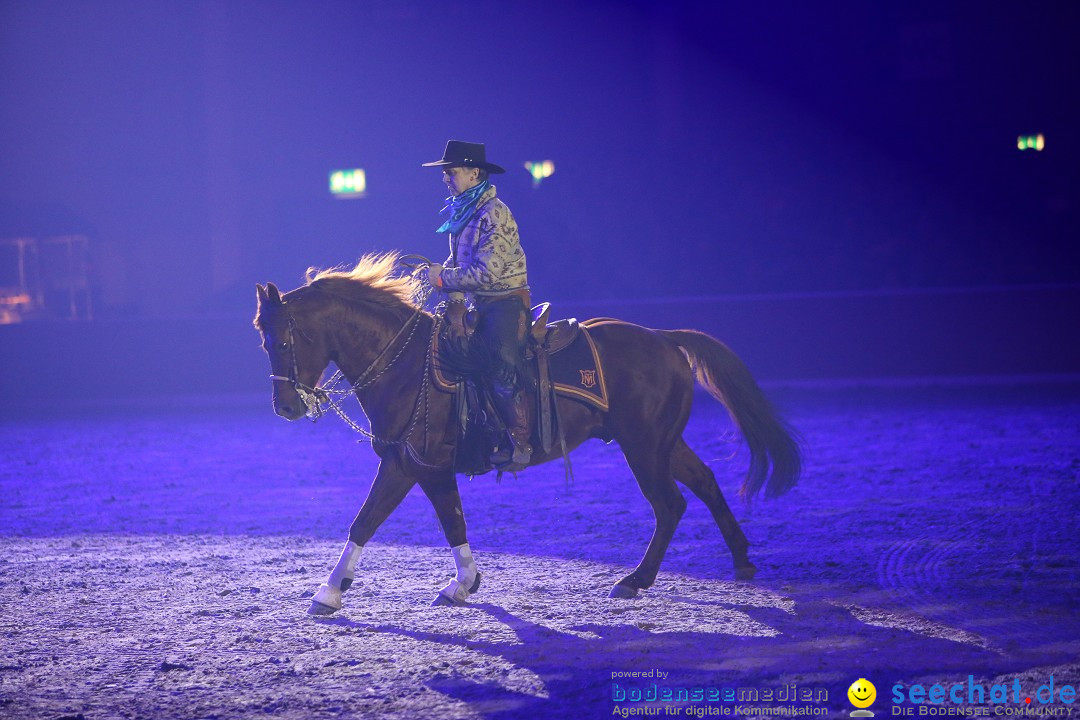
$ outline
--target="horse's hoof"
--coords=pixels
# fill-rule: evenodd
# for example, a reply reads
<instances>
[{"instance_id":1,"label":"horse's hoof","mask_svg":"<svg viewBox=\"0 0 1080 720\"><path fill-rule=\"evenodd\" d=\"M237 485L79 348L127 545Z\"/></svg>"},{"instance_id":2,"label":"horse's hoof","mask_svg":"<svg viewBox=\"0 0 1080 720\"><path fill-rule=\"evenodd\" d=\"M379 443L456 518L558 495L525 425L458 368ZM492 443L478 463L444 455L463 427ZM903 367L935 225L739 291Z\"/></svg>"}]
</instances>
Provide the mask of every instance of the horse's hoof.
<instances>
[{"instance_id":1,"label":"horse's hoof","mask_svg":"<svg viewBox=\"0 0 1080 720\"><path fill-rule=\"evenodd\" d=\"M738 581L750 581L755 577L757 569L753 564L748 564L745 566L737 567L735 571L735 579Z\"/></svg>"},{"instance_id":2,"label":"horse's hoof","mask_svg":"<svg viewBox=\"0 0 1080 720\"><path fill-rule=\"evenodd\" d=\"M458 604L455 600L439 592L431 604L432 607L457 606Z\"/></svg>"},{"instance_id":3,"label":"horse's hoof","mask_svg":"<svg viewBox=\"0 0 1080 720\"><path fill-rule=\"evenodd\" d=\"M342 598L340 589L324 584L323 583L311 598L311 605L308 610L308 614L315 615L331 615L342 607Z\"/></svg>"},{"instance_id":4,"label":"horse's hoof","mask_svg":"<svg viewBox=\"0 0 1080 720\"><path fill-rule=\"evenodd\" d=\"M469 594L475 594L478 590L480 586L481 582L481 573L477 572L475 580L471 587L469 589Z\"/></svg>"},{"instance_id":5,"label":"horse's hoof","mask_svg":"<svg viewBox=\"0 0 1080 720\"><path fill-rule=\"evenodd\" d=\"M620 584L615 584L609 594L609 598L624 599L632 599L638 596L638 589Z\"/></svg>"},{"instance_id":6,"label":"horse's hoof","mask_svg":"<svg viewBox=\"0 0 1080 720\"><path fill-rule=\"evenodd\" d=\"M312 600L311 604L307 612L309 615L322 616L327 616L331 615L337 611L338 609L315 600Z\"/></svg>"}]
</instances>

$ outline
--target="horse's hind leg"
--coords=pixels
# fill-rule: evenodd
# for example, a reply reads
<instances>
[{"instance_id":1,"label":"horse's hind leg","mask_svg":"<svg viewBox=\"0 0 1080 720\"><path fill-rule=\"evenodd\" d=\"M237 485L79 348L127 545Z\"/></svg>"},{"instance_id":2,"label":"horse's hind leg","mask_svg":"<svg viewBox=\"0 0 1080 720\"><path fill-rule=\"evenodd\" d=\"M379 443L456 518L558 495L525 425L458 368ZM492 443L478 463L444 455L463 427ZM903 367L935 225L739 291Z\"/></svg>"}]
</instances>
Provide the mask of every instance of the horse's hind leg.
<instances>
[{"instance_id":1,"label":"horse's hind leg","mask_svg":"<svg viewBox=\"0 0 1080 720\"><path fill-rule=\"evenodd\" d=\"M676 479L687 487L706 504L720 529L733 556L736 576L737 580L749 580L753 578L757 568L748 560L748 542L744 534L724 498L712 471L680 437L673 450L671 460L672 472Z\"/></svg>"},{"instance_id":2,"label":"horse's hind leg","mask_svg":"<svg viewBox=\"0 0 1080 720\"><path fill-rule=\"evenodd\" d=\"M477 591L480 585L481 576L473 559L470 547L467 540L466 527L456 477L450 469L431 475L420 481L420 486L434 507L454 558L456 567L456 574L442 590L441 588L432 605L455 605L463 603L469 596Z\"/></svg>"},{"instance_id":3,"label":"horse's hind leg","mask_svg":"<svg viewBox=\"0 0 1080 720\"><path fill-rule=\"evenodd\" d=\"M646 589L654 583L659 568L678 523L686 507L686 502L676 486L670 471L670 450L666 448L658 449L651 443L627 443L623 448L623 452L643 494L652 506L656 522L653 535L644 556L635 570L616 584L610 593L610 597L623 598L634 597L640 589Z\"/></svg>"}]
</instances>

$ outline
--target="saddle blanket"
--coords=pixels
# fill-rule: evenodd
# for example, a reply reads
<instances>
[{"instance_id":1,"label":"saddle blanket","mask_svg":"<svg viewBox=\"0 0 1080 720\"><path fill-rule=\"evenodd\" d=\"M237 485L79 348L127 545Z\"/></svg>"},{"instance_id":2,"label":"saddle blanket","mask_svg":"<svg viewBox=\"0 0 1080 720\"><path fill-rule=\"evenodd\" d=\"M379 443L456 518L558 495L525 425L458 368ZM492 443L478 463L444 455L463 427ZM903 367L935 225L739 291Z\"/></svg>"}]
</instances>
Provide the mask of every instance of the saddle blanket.
<instances>
[{"instance_id":1,"label":"saddle blanket","mask_svg":"<svg viewBox=\"0 0 1080 720\"><path fill-rule=\"evenodd\" d=\"M550 357L550 375L556 394L584 401L606 412L609 408L607 389L603 370L595 344L588 329L581 324L579 336L565 349L557 352Z\"/></svg>"}]
</instances>

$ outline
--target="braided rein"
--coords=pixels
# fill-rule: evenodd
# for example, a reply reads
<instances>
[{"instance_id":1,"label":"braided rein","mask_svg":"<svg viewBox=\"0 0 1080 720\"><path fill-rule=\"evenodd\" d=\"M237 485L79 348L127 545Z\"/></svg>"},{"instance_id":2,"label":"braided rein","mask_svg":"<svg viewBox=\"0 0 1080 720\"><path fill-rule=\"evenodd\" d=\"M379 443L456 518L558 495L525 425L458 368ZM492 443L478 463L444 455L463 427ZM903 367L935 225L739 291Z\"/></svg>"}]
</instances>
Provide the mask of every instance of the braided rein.
<instances>
[{"instance_id":1,"label":"braided rein","mask_svg":"<svg viewBox=\"0 0 1080 720\"><path fill-rule=\"evenodd\" d=\"M429 411L428 396L430 386L431 356L435 337L439 330L440 322L438 317L434 318L431 336L426 351L420 389L410 415L408 426L399 439L393 440L379 437L353 420L341 405L354 394L359 400L359 392L371 386L395 365L410 344L420 324L419 319L424 313L424 306L432 288L425 282L415 300L416 310L359 376L346 387L338 387L346 378L339 368L322 386L311 387L299 381L295 345L295 333L300 332L310 343L310 338L297 327L293 315L289 314L290 376L270 375L271 379L289 382L304 404L306 416L314 422L331 410L349 427L371 443L389 447L401 447L414 462L425 467L434 468L438 466L426 463L411 442L411 437L420 419L420 404L423 403L424 431L424 451L427 452ZM407 330L408 335L395 354L378 372L374 372L382 360Z\"/></svg>"}]
</instances>

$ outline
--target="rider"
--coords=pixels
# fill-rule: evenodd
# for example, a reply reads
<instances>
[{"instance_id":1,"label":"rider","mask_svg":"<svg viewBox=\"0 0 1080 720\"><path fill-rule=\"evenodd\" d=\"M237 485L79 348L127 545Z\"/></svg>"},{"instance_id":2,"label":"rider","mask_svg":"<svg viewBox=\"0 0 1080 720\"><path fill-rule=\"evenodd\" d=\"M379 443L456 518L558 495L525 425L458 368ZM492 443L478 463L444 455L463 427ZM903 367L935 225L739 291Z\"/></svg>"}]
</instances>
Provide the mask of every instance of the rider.
<instances>
[{"instance_id":1,"label":"rider","mask_svg":"<svg viewBox=\"0 0 1080 720\"><path fill-rule=\"evenodd\" d=\"M525 401L523 356L528 325L529 289L527 282L525 254L520 246L517 225L509 209L496 195L496 188L489 180L489 174L505 173L504 168L486 161L484 144L449 140L442 159L422 166L442 168L442 179L452 193L441 213L449 213L449 218L436 232L449 233L450 257L442 264L428 265L428 278L432 285L447 292L447 316L454 336L464 337L463 323L466 293L477 308L477 333L495 361L492 384L494 406L508 429L512 446L493 455L492 462L499 466L510 464L525 467L531 455L529 419Z\"/></svg>"}]
</instances>

